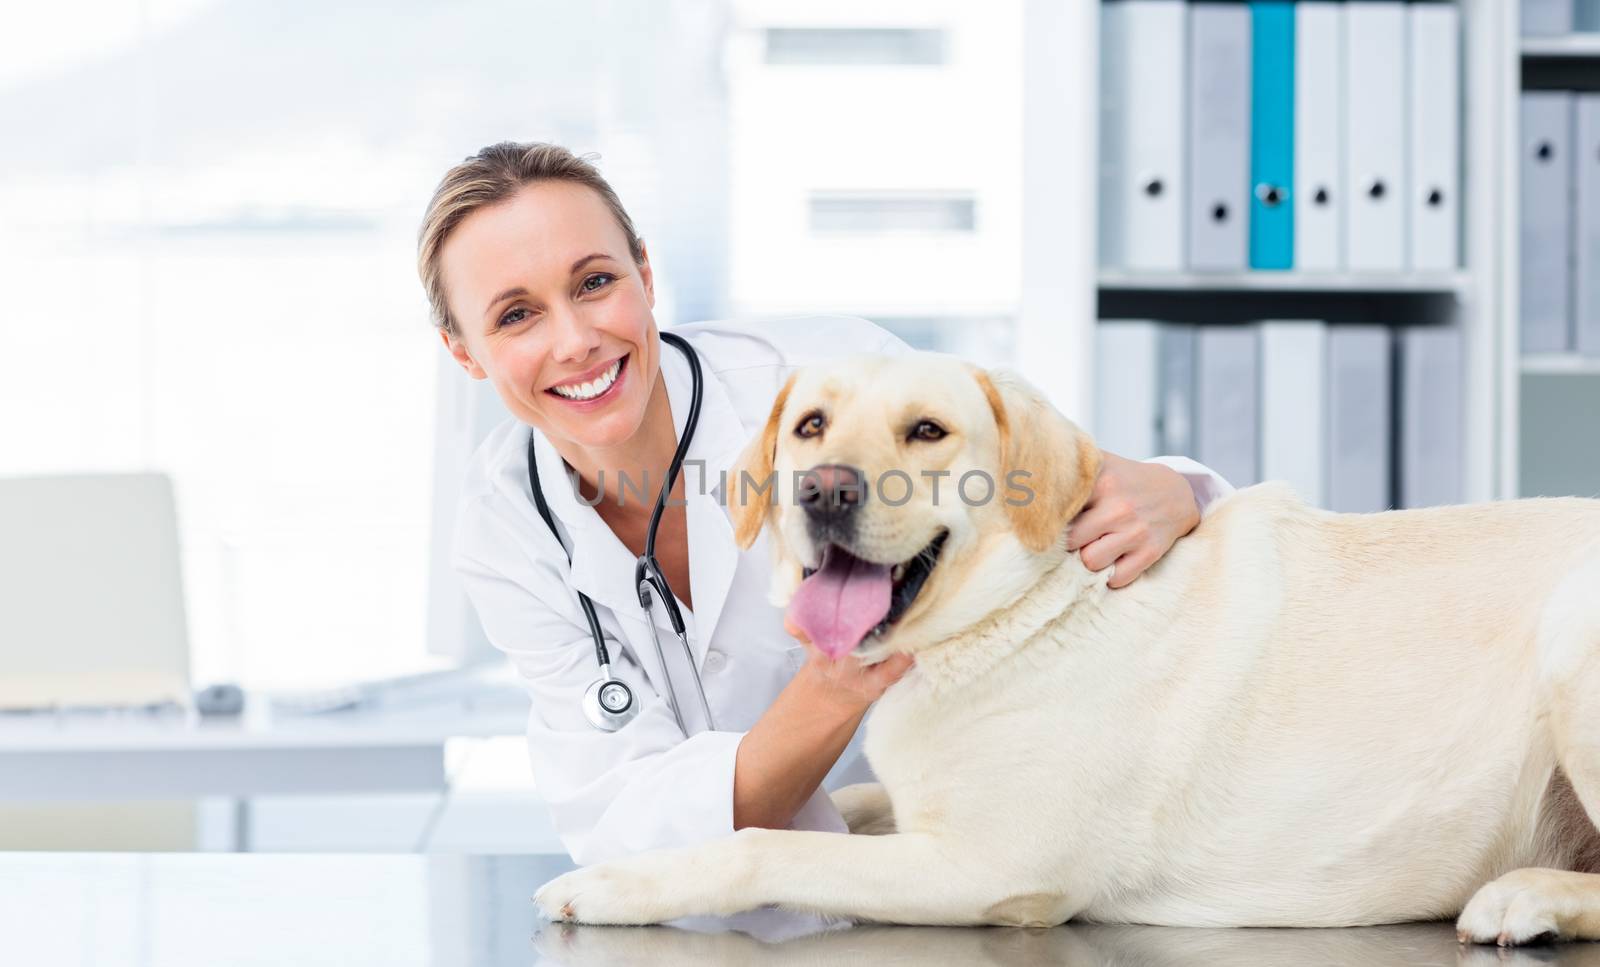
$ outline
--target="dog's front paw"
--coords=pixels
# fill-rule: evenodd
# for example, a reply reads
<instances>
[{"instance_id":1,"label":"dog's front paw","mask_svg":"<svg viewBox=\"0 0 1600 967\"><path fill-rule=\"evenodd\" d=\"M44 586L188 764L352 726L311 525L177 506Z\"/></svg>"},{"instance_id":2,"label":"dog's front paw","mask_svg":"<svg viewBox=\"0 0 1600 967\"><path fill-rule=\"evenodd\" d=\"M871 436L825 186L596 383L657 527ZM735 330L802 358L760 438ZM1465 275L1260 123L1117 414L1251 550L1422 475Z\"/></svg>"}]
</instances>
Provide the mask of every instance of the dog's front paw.
<instances>
[{"instance_id":1,"label":"dog's front paw","mask_svg":"<svg viewBox=\"0 0 1600 967\"><path fill-rule=\"evenodd\" d=\"M1584 895L1594 892L1593 875L1541 868L1523 868L1507 873L1481 887L1465 907L1457 922L1458 939L1462 942L1488 943L1509 946L1571 938L1572 934L1567 921L1582 911Z\"/></svg>"},{"instance_id":2,"label":"dog's front paw","mask_svg":"<svg viewBox=\"0 0 1600 967\"><path fill-rule=\"evenodd\" d=\"M607 863L579 869L562 875L542 886L533 898L537 912L549 920L591 924L638 925L658 922L667 918L661 908L663 896L650 877L628 869L621 863Z\"/></svg>"}]
</instances>

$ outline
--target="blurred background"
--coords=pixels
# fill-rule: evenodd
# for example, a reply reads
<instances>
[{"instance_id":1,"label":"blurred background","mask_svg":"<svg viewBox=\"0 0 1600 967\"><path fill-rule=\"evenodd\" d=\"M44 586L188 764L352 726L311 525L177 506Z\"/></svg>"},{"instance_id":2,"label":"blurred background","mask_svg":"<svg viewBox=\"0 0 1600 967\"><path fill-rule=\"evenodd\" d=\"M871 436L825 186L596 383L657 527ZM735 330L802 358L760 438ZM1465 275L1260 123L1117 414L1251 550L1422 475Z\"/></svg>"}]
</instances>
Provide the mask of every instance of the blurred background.
<instances>
[{"instance_id":1,"label":"blurred background","mask_svg":"<svg viewBox=\"0 0 1600 967\"><path fill-rule=\"evenodd\" d=\"M0 39L0 335L0 596L1 761L9 757L3 848L556 850L517 733L524 713L444 563L459 470L479 438L505 414L444 355L414 270L415 230L444 169L492 141L542 139L594 154L652 249L661 323L817 311L865 315L925 347L1019 369L1110 448L1134 457L1187 452L1241 485L1283 477L1323 507L1359 511L1600 489L1600 33L1594 0L1236 3L1165 0L817 3L723 0L318 3L247 0L69 0L13 12ZM342 760L288 758L295 741L321 755L364 748L423 763L359 779ZM231 786L226 761L196 757L205 743L279 749ZM195 725L193 690L216 685L221 711Z\"/></svg>"}]
</instances>

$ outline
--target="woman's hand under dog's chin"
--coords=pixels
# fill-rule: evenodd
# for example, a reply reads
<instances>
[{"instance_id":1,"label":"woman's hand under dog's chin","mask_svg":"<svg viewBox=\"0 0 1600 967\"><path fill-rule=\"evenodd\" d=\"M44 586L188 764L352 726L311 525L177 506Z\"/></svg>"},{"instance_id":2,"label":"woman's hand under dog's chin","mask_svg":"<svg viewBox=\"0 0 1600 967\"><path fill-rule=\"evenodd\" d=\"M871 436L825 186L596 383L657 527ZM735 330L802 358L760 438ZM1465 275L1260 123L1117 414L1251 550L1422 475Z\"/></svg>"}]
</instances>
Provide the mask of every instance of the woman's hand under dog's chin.
<instances>
[{"instance_id":1,"label":"woman's hand under dog's chin","mask_svg":"<svg viewBox=\"0 0 1600 967\"><path fill-rule=\"evenodd\" d=\"M818 694L839 707L853 712L864 711L910 670L914 662L913 656L906 653L894 653L880 661L872 662L860 649L836 659L830 659L791 627L790 631L805 647L807 659L799 674L808 676L818 687Z\"/></svg>"},{"instance_id":2,"label":"woman's hand under dog's chin","mask_svg":"<svg viewBox=\"0 0 1600 967\"><path fill-rule=\"evenodd\" d=\"M868 665L852 653L834 661L814 649L808 649L808 660L801 673L809 673L828 686L828 694L844 706L865 710L906 674L914 663L913 655L898 652L880 663Z\"/></svg>"}]
</instances>

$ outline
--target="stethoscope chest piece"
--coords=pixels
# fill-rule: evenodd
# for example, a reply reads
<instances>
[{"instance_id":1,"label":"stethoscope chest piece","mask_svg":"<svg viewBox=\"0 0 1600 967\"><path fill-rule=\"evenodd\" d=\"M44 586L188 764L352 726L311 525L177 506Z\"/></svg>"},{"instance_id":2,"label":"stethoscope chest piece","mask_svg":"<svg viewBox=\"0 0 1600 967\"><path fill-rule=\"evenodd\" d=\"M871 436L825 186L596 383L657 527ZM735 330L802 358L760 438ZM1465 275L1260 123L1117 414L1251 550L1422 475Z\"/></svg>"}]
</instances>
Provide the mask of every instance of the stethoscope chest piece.
<instances>
[{"instance_id":1,"label":"stethoscope chest piece","mask_svg":"<svg viewBox=\"0 0 1600 967\"><path fill-rule=\"evenodd\" d=\"M609 668L602 667L602 677L589 684L583 698L583 709L585 716L596 728L610 732L618 731L637 715L639 707L629 686L610 675Z\"/></svg>"}]
</instances>

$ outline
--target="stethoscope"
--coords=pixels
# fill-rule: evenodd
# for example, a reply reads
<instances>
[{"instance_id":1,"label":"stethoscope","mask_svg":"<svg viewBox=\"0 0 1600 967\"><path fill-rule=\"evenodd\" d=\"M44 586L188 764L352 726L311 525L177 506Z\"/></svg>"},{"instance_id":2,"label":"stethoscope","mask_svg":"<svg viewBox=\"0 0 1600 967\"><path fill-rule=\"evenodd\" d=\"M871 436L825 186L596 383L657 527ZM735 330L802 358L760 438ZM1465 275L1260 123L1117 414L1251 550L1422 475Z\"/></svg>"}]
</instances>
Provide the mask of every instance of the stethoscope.
<instances>
[{"instance_id":1,"label":"stethoscope","mask_svg":"<svg viewBox=\"0 0 1600 967\"><path fill-rule=\"evenodd\" d=\"M645 623L649 627L660 666L667 681L669 703L680 729L688 735L651 610L653 599L659 598L665 607L671 627L677 635L694 678L702 711L709 729L716 730L701 677L694 663L685 624L672 592L655 556L655 544L658 525L697 426L702 397L702 374L697 355L687 341L675 333L660 332L660 339L678 348L688 359L692 376L692 397L686 422L650 519L643 553L635 563L635 584ZM598 729L610 732L619 730L638 714L639 704L629 685L611 674L608 651L591 599L581 591L576 591L592 637L601 676L586 688L582 701L585 717ZM532 495L539 513L571 562L571 553L564 545L544 498L535 463L534 434L529 432L528 465Z\"/></svg>"}]
</instances>

